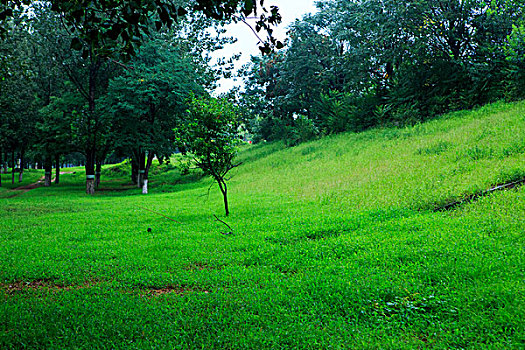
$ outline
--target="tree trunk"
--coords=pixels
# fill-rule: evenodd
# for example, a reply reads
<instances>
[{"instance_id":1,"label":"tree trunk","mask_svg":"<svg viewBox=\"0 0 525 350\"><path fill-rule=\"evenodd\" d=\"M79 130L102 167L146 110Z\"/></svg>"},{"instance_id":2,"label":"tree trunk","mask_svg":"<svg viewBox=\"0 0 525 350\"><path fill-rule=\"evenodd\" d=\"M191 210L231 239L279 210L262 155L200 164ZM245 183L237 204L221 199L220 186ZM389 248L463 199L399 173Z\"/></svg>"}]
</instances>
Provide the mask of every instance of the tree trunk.
<instances>
[{"instance_id":1,"label":"tree trunk","mask_svg":"<svg viewBox=\"0 0 525 350\"><path fill-rule=\"evenodd\" d=\"M138 164L135 156L132 156L130 160L131 162L131 179L133 184L137 184L138 170Z\"/></svg>"},{"instance_id":2,"label":"tree trunk","mask_svg":"<svg viewBox=\"0 0 525 350\"><path fill-rule=\"evenodd\" d=\"M50 158L48 158L50 157L46 158L44 166L45 177L44 184L45 187L49 187L51 185L52 167L52 162Z\"/></svg>"},{"instance_id":3,"label":"tree trunk","mask_svg":"<svg viewBox=\"0 0 525 350\"><path fill-rule=\"evenodd\" d=\"M12 184L16 183L15 182L15 171L16 167L15 158L15 153L13 150L11 159L12 169Z\"/></svg>"},{"instance_id":4,"label":"tree trunk","mask_svg":"<svg viewBox=\"0 0 525 350\"><path fill-rule=\"evenodd\" d=\"M57 154L55 156L55 184L57 184L58 186L60 179L60 156L61 155Z\"/></svg>"},{"instance_id":5,"label":"tree trunk","mask_svg":"<svg viewBox=\"0 0 525 350\"><path fill-rule=\"evenodd\" d=\"M223 198L225 210L225 216L229 216L229 209L227 195L227 187L226 183L223 178L219 178L215 180L217 181L221 191L223 195Z\"/></svg>"},{"instance_id":6,"label":"tree trunk","mask_svg":"<svg viewBox=\"0 0 525 350\"><path fill-rule=\"evenodd\" d=\"M90 195L91 195L95 193L95 182L94 175L90 175L94 177L92 178L87 176L86 179L86 193Z\"/></svg>"},{"instance_id":7,"label":"tree trunk","mask_svg":"<svg viewBox=\"0 0 525 350\"><path fill-rule=\"evenodd\" d=\"M101 178L101 161L99 160L97 160L96 165L95 183L95 187L98 188L100 184Z\"/></svg>"},{"instance_id":8,"label":"tree trunk","mask_svg":"<svg viewBox=\"0 0 525 350\"><path fill-rule=\"evenodd\" d=\"M143 183L142 190L142 194L147 194L148 192L148 184L149 172L154 156L153 152L152 152L147 155L147 160L145 170Z\"/></svg>"},{"instance_id":9,"label":"tree trunk","mask_svg":"<svg viewBox=\"0 0 525 350\"><path fill-rule=\"evenodd\" d=\"M90 60L88 83L88 119L87 123L88 127L88 138L86 150L86 162L85 166L86 172L86 193L90 195L95 194L95 165L97 142L97 134L98 130L95 104L96 103L96 99L97 77L101 62L98 57L91 55Z\"/></svg>"},{"instance_id":10,"label":"tree trunk","mask_svg":"<svg viewBox=\"0 0 525 350\"><path fill-rule=\"evenodd\" d=\"M145 153L141 151L139 153L139 163L138 161L139 167L137 180L137 184L138 188L142 188L144 184L144 182L145 176L144 178L145 172Z\"/></svg>"},{"instance_id":11,"label":"tree trunk","mask_svg":"<svg viewBox=\"0 0 525 350\"><path fill-rule=\"evenodd\" d=\"M25 150L23 148L20 154L20 158L19 175L19 182L20 184L23 180L24 162L25 162L24 158L25 154Z\"/></svg>"},{"instance_id":12,"label":"tree trunk","mask_svg":"<svg viewBox=\"0 0 525 350\"><path fill-rule=\"evenodd\" d=\"M85 166L86 174L86 193L90 195L94 194L95 192L95 150L93 149L89 149L86 155L86 162Z\"/></svg>"}]
</instances>

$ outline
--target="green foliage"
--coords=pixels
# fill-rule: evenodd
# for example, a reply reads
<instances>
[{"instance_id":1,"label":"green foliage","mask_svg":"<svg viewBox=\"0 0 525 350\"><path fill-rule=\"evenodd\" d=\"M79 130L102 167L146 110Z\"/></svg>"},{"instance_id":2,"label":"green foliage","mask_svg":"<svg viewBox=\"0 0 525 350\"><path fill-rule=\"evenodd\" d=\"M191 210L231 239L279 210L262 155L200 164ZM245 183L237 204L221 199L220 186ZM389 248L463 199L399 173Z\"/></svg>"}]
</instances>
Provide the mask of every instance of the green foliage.
<instances>
[{"instance_id":1,"label":"green foliage","mask_svg":"<svg viewBox=\"0 0 525 350\"><path fill-rule=\"evenodd\" d=\"M224 197L226 217L229 215L227 196L226 176L228 172L237 166L234 162L239 141L237 111L228 101L214 98L193 98L188 111L185 124L174 129L177 147L191 158L197 167L201 169L206 176L211 176L218 184Z\"/></svg>"},{"instance_id":2,"label":"green foliage","mask_svg":"<svg viewBox=\"0 0 525 350\"><path fill-rule=\"evenodd\" d=\"M195 161L197 166L202 169L206 175L214 177L224 177L229 170L234 166L234 158L237 152L237 146L239 141L237 135L237 115L235 109L226 101L212 98L204 99L195 98L191 101L185 125L175 129L176 139L176 145L182 150L186 150Z\"/></svg>"},{"instance_id":3,"label":"green foliage","mask_svg":"<svg viewBox=\"0 0 525 350\"><path fill-rule=\"evenodd\" d=\"M158 0L132 0L124 2L117 0L91 1L87 2L82 0L69 1L57 0L50 4L53 11L61 16L69 32L75 33L71 40L71 49L82 52L82 57L87 58L93 55L100 56L122 56L129 59L134 56L144 37L150 36L154 27L158 32L164 26L170 28L188 13L201 12L207 17L219 20L240 19L236 16L247 16L253 12L257 15L258 8L262 12L257 21L256 29L259 33L263 28L268 34L268 39L261 47L262 52L270 52L274 47L281 48L282 44L273 37L271 27L282 22L277 6L271 6L269 12L263 5L265 0L259 0L259 7L257 1L251 0L198 0L194 2ZM30 0L11 0L0 3L0 36L5 36L7 29L7 23L15 14L14 9L35 4Z\"/></svg>"},{"instance_id":4,"label":"green foliage","mask_svg":"<svg viewBox=\"0 0 525 350\"><path fill-rule=\"evenodd\" d=\"M288 46L273 57L254 59L249 74L246 106L253 102L255 94L268 103L251 112L257 121L262 139L286 137L287 133L272 134L271 129L282 124L288 125L294 113L305 115L312 119L323 135L345 131L360 131L376 125L411 125L450 111L472 108L506 97L519 98L522 88L522 27L523 2L502 0L490 1L414 1L409 4L393 0L353 1L337 0L317 3L319 11L295 22L290 28Z\"/></svg>"},{"instance_id":5,"label":"green foliage","mask_svg":"<svg viewBox=\"0 0 525 350\"><path fill-rule=\"evenodd\" d=\"M160 156L170 156L174 151L173 143L174 139L172 128L176 125L181 123L187 106L186 101L192 93L199 94L203 93L203 88L196 83L200 77L195 73L198 69L190 59L185 57L186 53L160 37L144 45L139 53L130 63L133 68L124 72L110 81L107 96L103 102L106 109L111 118L111 137L115 151L119 154L130 156L146 150Z\"/></svg>"},{"instance_id":6,"label":"green foliage","mask_svg":"<svg viewBox=\"0 0 525 350\"><path fill-rule=\"evenodd\" d=\"M333 133L338 133L350 130L358 131L358 129L352 124L357 121L355 119L357 109L354 97L350 94L341 93L337 91L331 91L327 94L321 94L314 109L314 113L316 117L316 123L321 131L321 133L325 135Z\"/></svg>"},{"instance_id":7,"label":"green foliage","mask_svg":"<svg viewBox=\"0 0 525 350\"><path fill-rule=\"evenodd\" d=\"M509 35L507 45L505 46L507 59L510 63L508 78L510 87L509 94L511 98L523 98L525 89L525 26L521 24L519 25L513 25L512 31Z\"/></svg>"}]
</instances>

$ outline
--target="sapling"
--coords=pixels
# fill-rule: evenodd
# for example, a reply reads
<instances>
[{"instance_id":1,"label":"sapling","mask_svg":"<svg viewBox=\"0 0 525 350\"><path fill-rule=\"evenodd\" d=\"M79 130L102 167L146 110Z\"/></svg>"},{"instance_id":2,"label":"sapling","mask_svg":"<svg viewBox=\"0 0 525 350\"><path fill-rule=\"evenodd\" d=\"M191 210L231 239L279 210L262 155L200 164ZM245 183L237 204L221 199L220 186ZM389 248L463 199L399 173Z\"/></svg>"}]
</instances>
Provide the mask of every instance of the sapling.
<instances>
[{"instance_id":1,"label":"sapling","mask_svg":"<svg viewBox=\"0 0 525 350\"><path fill-rule=\"evenodd\" d=\"M196 167L201 169L206 176L211 176L217 183L223 196L225 215L229 216L229 208L227 194L228 190L226 176L230 170L238 166L234 161L236 154L236 147L239 141L238 136L238 123L235 108L227 100L210 98L198 98L194 97L187 112L187 121L183 126L174 129L176 136L176 144L178 148L185 151L185 159L189 158Z\"/></svg>"}]
</instances>

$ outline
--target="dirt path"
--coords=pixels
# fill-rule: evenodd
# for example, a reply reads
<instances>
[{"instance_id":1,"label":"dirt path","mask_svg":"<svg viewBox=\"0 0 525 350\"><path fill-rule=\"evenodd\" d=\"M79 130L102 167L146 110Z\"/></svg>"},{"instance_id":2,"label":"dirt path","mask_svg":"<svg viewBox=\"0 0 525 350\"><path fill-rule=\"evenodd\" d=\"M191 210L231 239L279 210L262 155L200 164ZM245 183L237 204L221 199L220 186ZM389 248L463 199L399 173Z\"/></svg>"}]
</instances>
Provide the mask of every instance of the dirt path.
<instances>
[{"instance_id":1,"label":"dirt path","mask_svg":"<svg viewBox=\"0 0 525 350\"><path fill-rule=\"evenodd\" d=\"M7 198L11 198L16 197L27 192L36 188L41 187L45 179L45 176L42 176L37 182L12 189L12 191L17 191L17 193L15 193L7 197ZM74 172L60 172L60 175L65 174L71 174ZM55 180L55 176L51 181L54 182Z\"/></svg>"}]
</instances>

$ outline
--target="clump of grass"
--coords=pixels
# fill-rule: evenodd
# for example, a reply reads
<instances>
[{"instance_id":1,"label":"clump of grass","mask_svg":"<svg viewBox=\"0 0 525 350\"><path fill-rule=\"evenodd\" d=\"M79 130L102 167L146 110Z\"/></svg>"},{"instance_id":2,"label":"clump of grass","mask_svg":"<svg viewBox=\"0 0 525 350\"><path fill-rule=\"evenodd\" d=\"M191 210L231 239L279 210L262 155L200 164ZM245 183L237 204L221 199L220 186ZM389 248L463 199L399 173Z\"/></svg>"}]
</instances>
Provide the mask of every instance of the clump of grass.
<instances>
[{"instance_id":1,"label":"clump of grass","mask_svg":"<svg viewBox=\"0 0 525 350\"><path fill-rule=\"evenodd\" d=\"M453 145L445 141L438 141L438 142L432 145L418 149L416 153L420 155L439 155L449 150L452 146Z\"/></svg>"}]
</instances>

